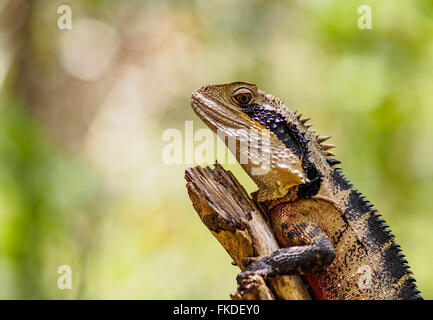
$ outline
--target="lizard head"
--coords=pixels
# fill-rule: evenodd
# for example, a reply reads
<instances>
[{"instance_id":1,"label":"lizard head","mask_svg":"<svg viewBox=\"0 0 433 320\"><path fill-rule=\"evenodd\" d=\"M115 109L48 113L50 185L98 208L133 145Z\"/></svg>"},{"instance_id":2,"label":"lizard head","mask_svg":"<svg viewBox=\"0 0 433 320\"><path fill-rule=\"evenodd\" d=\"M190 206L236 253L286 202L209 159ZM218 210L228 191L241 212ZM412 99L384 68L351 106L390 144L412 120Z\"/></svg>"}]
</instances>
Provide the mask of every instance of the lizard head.
<instances>
[{"instance_id":1,"label":"lizard head","mask_svg":"<svg viewBox=\"0 0 433 320\"><path fill-rule=\"evenodd\" d=\"M217 135L221 137L246 171L258 186L259 190L257 197L259 201L272 200L285 196L291 187L309 182L305 169L305 157L308 157L308 140L305 135L300 129L298 118L277 98L258 89L256 85L244 81L220 85L207 85L193 92L191 104L195 112Z\"/></svg>"}]
</instances>

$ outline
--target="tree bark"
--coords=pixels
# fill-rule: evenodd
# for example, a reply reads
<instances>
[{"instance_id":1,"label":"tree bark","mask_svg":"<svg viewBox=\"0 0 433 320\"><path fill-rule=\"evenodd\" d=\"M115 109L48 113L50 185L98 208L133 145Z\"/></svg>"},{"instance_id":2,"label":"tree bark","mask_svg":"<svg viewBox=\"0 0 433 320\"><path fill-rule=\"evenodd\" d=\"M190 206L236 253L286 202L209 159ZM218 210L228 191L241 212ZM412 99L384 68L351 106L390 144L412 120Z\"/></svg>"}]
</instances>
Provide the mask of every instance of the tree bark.
<instances>
[{"instance_id":1,"label":"tree bark","mask_svg":"<svg viewBox=\"0 0 433 320\"><path fill-rule=\"evenodd\" d=\"M195 209L203 222L232 258L234 262L242 271L246 269L248 258L268 255L277 250L279 246L260 206L252 200L230 171L224 170L220 164L216 163L215 169L198 167L189 168L185 171L188 193ZM301 300L311 299L300 277L296 276L280 276L264 280L261 276L254 275L238 283L237 291L231 294L231 298L237 300L270 299Z\"/></svg>"}]
</instances>

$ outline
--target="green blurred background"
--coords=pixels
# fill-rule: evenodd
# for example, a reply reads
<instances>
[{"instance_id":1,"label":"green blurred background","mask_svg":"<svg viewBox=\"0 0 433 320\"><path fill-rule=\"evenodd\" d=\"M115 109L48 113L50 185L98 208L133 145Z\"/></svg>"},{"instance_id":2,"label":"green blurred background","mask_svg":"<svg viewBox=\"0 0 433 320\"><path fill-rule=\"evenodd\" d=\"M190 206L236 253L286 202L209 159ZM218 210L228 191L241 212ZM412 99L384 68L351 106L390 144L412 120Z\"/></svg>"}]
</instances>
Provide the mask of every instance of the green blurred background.
<instances>
[{"instance_id":1,"label":"green blurred background","mask_svg":"<svg viewBox=\"0 0 433 320\"><path fill-rule=\"evenodd\" d=\"M238 271L222 248L201 223L188 198L183 175L187 165L166 165L162 160L162 133L170 127L184 131L185 120L194 120L194 129L205 128L189 107L190 92L205 84L243 80L253 82L313 119L314 128L322 135L330 135L347 176L382 212L406 255L424 298L433 298L433 279L431 272L433 238L433 0L332 1L155 1L108 1L0 0L0 298L98 299L225 298L236 288L235 276ZM373 30L359 30L357 8L364 3L372 7ZM58 30L58 7L64 4L72 6L72 30ZM59 265L70 265L72 269L72 290L60 290L57 286ZM237 165L224 165L234 173L250 192L255 190L254 184Z\"/></svg>"}]
</instances>

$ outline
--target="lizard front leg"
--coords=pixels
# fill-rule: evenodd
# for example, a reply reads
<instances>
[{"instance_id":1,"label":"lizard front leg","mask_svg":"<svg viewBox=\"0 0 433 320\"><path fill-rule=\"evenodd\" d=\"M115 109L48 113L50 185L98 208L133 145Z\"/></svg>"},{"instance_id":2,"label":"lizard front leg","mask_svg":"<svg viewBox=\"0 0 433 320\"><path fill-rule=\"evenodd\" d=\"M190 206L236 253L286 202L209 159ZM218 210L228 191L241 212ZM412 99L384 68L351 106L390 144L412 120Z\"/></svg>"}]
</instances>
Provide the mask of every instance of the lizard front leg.
<instances>
[{"instance_id":1,"label":"lizard front leg","mask_svg":"<svg viewBox=\"0 0 433 320\"><path fill-rule=\"evenodd\" d=\"M279 238L280 243L288 247L280 249L274 252L269 256L257 260L251 263L244 272L240 273L237 278L238 282L252 274L257 274L266 278L278 275L313 273L321 271L332 262L335 257L335 251L333 246L329 239L319 226L311 222L307 222L300 219L295 219L289 223L282 222L280 226L281 230Z\"/></svg>"}]
</instances>

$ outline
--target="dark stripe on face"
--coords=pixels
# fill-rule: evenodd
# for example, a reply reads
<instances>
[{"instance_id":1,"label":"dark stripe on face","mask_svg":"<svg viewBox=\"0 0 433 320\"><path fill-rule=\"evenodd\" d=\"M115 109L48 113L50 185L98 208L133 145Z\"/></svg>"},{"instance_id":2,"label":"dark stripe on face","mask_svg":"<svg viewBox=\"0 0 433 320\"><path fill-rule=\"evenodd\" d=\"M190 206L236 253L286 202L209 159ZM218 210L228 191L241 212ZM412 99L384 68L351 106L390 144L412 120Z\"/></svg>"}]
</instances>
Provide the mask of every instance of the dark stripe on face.
<instances>
[{"instance_id":1,"label":"dark stripe on face","mask_svg":"<svg viewBox=\"0 0 433 320\"><path fill-rule=\"evenodd\" d=\"M252 119L256 120L259 122L276 135L279 140L284 143L286 147L290 149L295 154L300 158L308 156L306 152L308 149L308 144L309 140L305 138L305 136L301 134L294 124L287 123L287 119L282 115L272 110L269 110L260 105L252 104L242 109L244 113L248 115Z\"/></svg>"},{"instance_id":2,"label":"dark stripe on face","mask_svg":"<svg viewBox=\"0 0 433 320\"><path fill-rule=\"evenodd\" d=\"M257 121L273 132L282 143L302 160L302 166L305 173L310 182L299 187L298 197L303 198L310 198L317 194L320 188L322 180L322 176L315 166L310 162L309 157L310 152L308 146L309 140L296 126L294 123L289 123L287 119L281 114L257 104L252 104L242 108L242 111L252 119Z\"/></svg>"}]
</instances>

